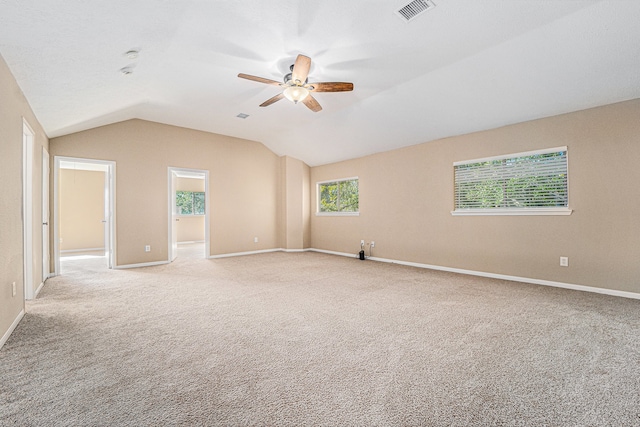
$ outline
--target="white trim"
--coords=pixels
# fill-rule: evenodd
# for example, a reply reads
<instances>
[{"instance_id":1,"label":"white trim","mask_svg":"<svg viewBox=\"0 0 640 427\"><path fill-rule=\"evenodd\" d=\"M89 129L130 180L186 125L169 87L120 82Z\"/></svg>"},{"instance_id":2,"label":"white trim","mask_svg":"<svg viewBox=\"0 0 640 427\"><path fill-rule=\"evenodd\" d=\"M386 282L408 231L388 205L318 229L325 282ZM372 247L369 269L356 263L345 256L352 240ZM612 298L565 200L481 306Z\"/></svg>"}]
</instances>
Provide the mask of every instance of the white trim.
<instances>
[{"instance_id":1,"label":"white trim","mask_svg":"<svg viewBox=\"0 0 640 427\"><path fill-rule=\"evenodd\" d=\"M309 251L317 252L322 253L333 255L348 257L358 258L359 255L356 252L355 254L340 252L333 251L320 249L310 248Z\"/></svg>"},{"instance_id":2,"label":"white trim","mask_svg":"<svg viewBox=\"0 0 640 427\"><path fill-rule=\"evenodd\" d=\"M404 261L374 257L369 257L368 260L396 264L429 269L492 278L540 285L567 289L608 295L633 299L640 299L640 293L616 290L589 286L552 281L541 279L536 279L492 273L433 265ZM314 249L309 249L312 251L350 257L355 256L352 254Z\"/></svg>"},{"instance_id":3,"label":"white trim","mask_svg":"<svg viewBox=\"0 0 640 427\"><path fill-rule=\"evenodd\" d=\"M322 181L318 181L316 182L316 186L320 184L330 183L354 180L359 180L359 177L357 176L352 176L354 177L350 177L335 179L331 179Z\"/></svg>"},{"instance_id":4,"label":"white trim","mask_svg":"<svg viewBox=\"0 0 640 427\"><path fill-rule=\"evenodd\" d=\"M280 251L287 253L296 253L307 252L310 250L308 249L285 249L281 248Z\"/></svg>"},{"instance_id":5,"label":"white trim","mask_svg":"<svg viewBox=\"0 0 640 427\"><path fill-rule=\"evenodd\" d=\"M62 163L66 162L83 163L95 165L101 165L106 167L105 174L107 182L104 186L109 188L109 193L105 199L105 203L109 202L109 218L107 218L109 231L109 241L105 243L105 248L108 243L108 248L107 263L109 268L115 268L116 252L117 248L116 239L116 199L115 195L116 189L116 161L81 158L62 156L54 156L54 170L53 177L54 181L53 190L53 220L54 230L53 243L54 271L49 273L51 278L60 275L60 261L59 234L59 175Z\"/></svg>"},{"instance_id":6,"label":"white trim","mask_svg":"<svg viewBox=\"0 0 640 427\"><path fill-rule=\"evenodd\" d=\"M522 216L526 215L530 216L541 215L570 215L574 211L568 208L563 207L559 208L501 208L479 209L462 209L451 211L451 215L456 216L472 216L476 215L481 216L510 215Z\"/></svg>"},{"instance_id":7,"label":"white trim","mask_svg":"<svg viewBox=\"0 0 640 427\"><path fill-rule=\"evenodd\" d=\"M199 241L189 241L177 242L178 245L190 244L194 244L205 243L204 239Z\"/></svg>"},{"instance_id":8,"label":"white trim","mask_svg":"<svg viewBox=\"0 0 640 427\"><path fill-rule=\"evenodd\" d=\"M38 295L39 293L42 289L44 285L44 281L40 283L38 287L35 291L34 296L33 298L35 299Z\"/></svg>"},{"instance_id":9,"label":"white trim","mask_svg":"<svg viewBox=\"0 0 640 427\"><path fill-rule=\"evenodd\" d=\"M354 180L358 180L358 192L359 190L359 176L344 178L321 181L317 181L315 186L316 190L316 216L359 216L359 212L326 212L320 211L320 193L319 186L322 184L331 183L335 183Z\"/></svg>"},{"instance_id":10,"label":"white trim","mask_svg":"<svg viewBox=\"0 0 640 427\"><path fill-rule=\"evenodd\" d=\"M359 216L359 212L316 212L315 215L318 216L330 216L328 217L335 216Z\"/></svg>"},{"instance_id":11,"label":"white trim","mask_svg":"<svg viewBox=\"0 0 640 427\"><path fill-rule=\"evenodd\" d=\"M454 162L453 165L454 166L464 165L472 163L478 163L521 157L546 154L560 152L564 151L568 152L567 146L563 146L561 147L557 147L545 149L502 155L468 160Z\"/></svg>"},{"instance_id":12,"label":"white trim","mask_svg":"<svg viewBox=\"0 0 640 427\"><path fill-rule=\"evenodd\" d=\"M98 251L105 251L105 248L103 247L99 247L101 248L94 248L76 249L66 250L62 250L58 251L62 254L63 253L73 253L89 251L93 252Z\"/></svg>"},{"instance_id":13,"label":"white trim","mask_svg":"<svg viewBox=\"0 0 640 427\"><path fill-rule=\"evenodd\" d=\"M33 284L34 278L33 257L34 259L33 236L34 223L33 208L33 195L34 185L33 180L34 166L35 133L23 116L22 148L23 157L22 174L22 207L23 261L23 285L24 299L29 300L34 298L34 288ZM37 228L41 231L41 226Z\"/></svg>"},{"instance_id":14,"label":"white trim","mask_svg":"<svg viewBox=\"0 0 640 427\"><path fill-rule=\"evenodd\" d=\"M180 216L173 213L175 196L175 189L172 183L172 175L187 174L193 179L198 175L203 177L205 185L205 211L204 215L186 215L186 217L199 217L204 216L205 227L204 234L204 238L205 248L204 252L205 258L208 258L210 253L210 214L211 210L210 203L211 198L209 180L209 170L201 169L194 169L168 166L168 206L169 210L168 221L168 262L172 262L177 257L177 253L174 254L173 243L173 237L174 219ZM180 243L176 241L176 245Z\"/></svg>"},{"instance_id":15,"label":"white trim","mask_svg":"<svg viewBox=\"0 0 640 427\"><path fill-rule=\"evenodd\" d=\"M427 264L396 260L376 257L367 257L367 260L389 263L448 272L498 279L526 283L554 287L601 294L640 300L640 293L631 292L588 286L547 280L522 277L455 268ZM357 254L310 248L299 250L287 250L280 248L258 251L226 254L210 256L211 259L257 254L271 252L305 252L309 251L353 258L358 258Z\"/></svg>"},{"instance_id":16,"label":"white trim","mask_svg":"<svg viewBox=\"0 0 640 427\"><path fill-rule=\"evenodd\" d=\"M281 248L275 248L273 249L269 249L253 251L242 252L234 253L230 253L214 255L210 255L207 259L215 259L231 257L250 255L275 252L283 251L283 249Z\"/></svg>"},{"instance_id":17,"label":"white trim","mask_svg":"<svg viewBox=\"0 0 640 427\"><path fill-rule=\"evenodd\" d=\"M0 340L0 349L3 349L2 348L8 339L24 316L25 312L23 308L16 318L12 323L6 332Z\"/></svg>"},{"instance_id":18,"label":"white trim","mask_svg":"<svg viewBox=\"0 0 640 427\"><path fill-rule=\"evenodd\" d=\"M50 201L50 156L47 150L42 146L41 155L42 159L41 170L41 181L42 185L41 192L41 211L42 227L41 231L42 261L42 274L41 274L43 283L48 279L50 272L51 259L50 246L50 232L51 228ZM40 288L36 292L36 297L39 290Z\"/></svg>"},{"instance_id":19,"label":"white trim","mask_svg":"<svg viewBox=\"0 0 640 427\"><path fill-rule=\"evenodd\" d=\"M124 269L137 268L154 266L161 265L169 264L169 262L165 260L161 261L159 261L144 263L121 265L114 266L114 269Z\"/></svg>"}]
</instances>

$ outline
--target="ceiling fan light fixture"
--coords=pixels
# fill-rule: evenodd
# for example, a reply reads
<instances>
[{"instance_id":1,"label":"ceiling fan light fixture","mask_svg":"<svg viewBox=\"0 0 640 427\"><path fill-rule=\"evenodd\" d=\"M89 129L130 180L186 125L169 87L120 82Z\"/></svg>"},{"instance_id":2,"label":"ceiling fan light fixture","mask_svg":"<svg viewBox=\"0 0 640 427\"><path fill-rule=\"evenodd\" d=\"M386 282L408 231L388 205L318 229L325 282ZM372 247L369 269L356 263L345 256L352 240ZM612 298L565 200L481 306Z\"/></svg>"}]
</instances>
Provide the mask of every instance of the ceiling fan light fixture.
<instances>
[{"instance_id":1,"label":"ceiling fan light fixture","mask_svg":"<svg viewBox=\"0 0 640 427\"><path fill-rule=\"evenodd\" d=\"M283 95L289 100L296 104L300 101L304 100L309 94L309 90L307 88L300 86L289 86L283 91Z\"/></svg>"}]
</instances>

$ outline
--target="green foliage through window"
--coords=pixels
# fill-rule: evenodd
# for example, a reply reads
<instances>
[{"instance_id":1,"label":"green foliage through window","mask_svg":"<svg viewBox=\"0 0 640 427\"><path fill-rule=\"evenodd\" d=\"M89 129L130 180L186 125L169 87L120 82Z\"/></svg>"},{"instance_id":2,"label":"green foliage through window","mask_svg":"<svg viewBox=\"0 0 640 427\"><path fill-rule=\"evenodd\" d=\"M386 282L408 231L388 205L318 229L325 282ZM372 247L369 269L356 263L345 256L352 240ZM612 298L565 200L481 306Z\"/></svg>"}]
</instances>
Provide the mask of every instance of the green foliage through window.
<instances>
[{"instance_id":1,"label":"green foliage through window","mask_svg":"<svg viewBox=\"0 0 640 427\"><path fill-rule=\"evenodd\" d=\"M566 150L518 156L468 163L461 162L454 165L455 179L455 209L506 209L564 207L568 207L567 154Z\"/></svg>"},{"instance_id":2,"label":"green foliage through window","mask_svg":"<svg viewBox=\"0 0 640 427\"><path fill-rule=\"evenodd\" d=\"M205 215L205 192L176 191L176 201L177 213L180 215Z\"/></svg>"},{"instance_id":3,"label":"green foliage through window","mask_svg":"<svg viewBox=\"0 0 640 427\"><path fill-rule=\"evenodd\" d=\"M318 183L318 191L319 201L318 206L319 212L359 212L359 204L358 183L358 179L350 179L341 181Z\"/></svg>"}]
</instances>

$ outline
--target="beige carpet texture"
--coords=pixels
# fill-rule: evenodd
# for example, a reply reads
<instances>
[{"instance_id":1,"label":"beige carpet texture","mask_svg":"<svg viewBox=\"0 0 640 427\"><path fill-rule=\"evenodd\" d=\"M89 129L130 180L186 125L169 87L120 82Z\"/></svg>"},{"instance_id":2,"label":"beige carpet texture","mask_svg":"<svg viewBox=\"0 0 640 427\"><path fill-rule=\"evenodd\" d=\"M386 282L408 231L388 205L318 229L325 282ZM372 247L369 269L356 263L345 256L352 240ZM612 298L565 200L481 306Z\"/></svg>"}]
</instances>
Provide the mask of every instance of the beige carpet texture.
<instances>
[{"instance_id":1,"label":"beige carpet texture","mask_svg":"<svg viewBox=\"0 0 640 427\"><path fill-rule=\"evenodd\" d=\"M49 279L37 299L27 304L27 313L0 353L0 426L640 426L640 301L609 296L307 252L303 253L271 253L215 260L180 258L168 265L126 270L109 270L95 261L66 261L62 275Z\"/></svg>"}]
</instances>

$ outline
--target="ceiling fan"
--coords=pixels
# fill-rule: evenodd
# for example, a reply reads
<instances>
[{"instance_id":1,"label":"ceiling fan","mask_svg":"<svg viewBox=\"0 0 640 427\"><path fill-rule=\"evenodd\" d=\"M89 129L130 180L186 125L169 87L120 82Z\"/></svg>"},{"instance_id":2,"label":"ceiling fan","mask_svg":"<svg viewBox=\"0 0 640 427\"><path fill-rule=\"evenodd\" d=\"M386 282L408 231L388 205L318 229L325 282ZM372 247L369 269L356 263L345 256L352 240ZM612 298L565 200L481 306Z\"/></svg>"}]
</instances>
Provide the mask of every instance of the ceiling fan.
<instances>
[{"instance_id":1,"label":"ceiling fan","mask_svg":"<svg viewBox=\"0 0 640 427\"><path fill-rule=\"evenodd\" d=\"M267 107L285 97L296 104L301 101L305 105L312 111L318 112L323 109L310 92L340 92L353 90L353 83L339 82L330 82L308 83L308 75L311 64L311 59L302 54L298 55L294 64L290 66L291 73L284 76L283 83L270 79L239 73L238 77L284 88L282 92L262 103L259 107Z\"/></svg>"}]
</instances>

